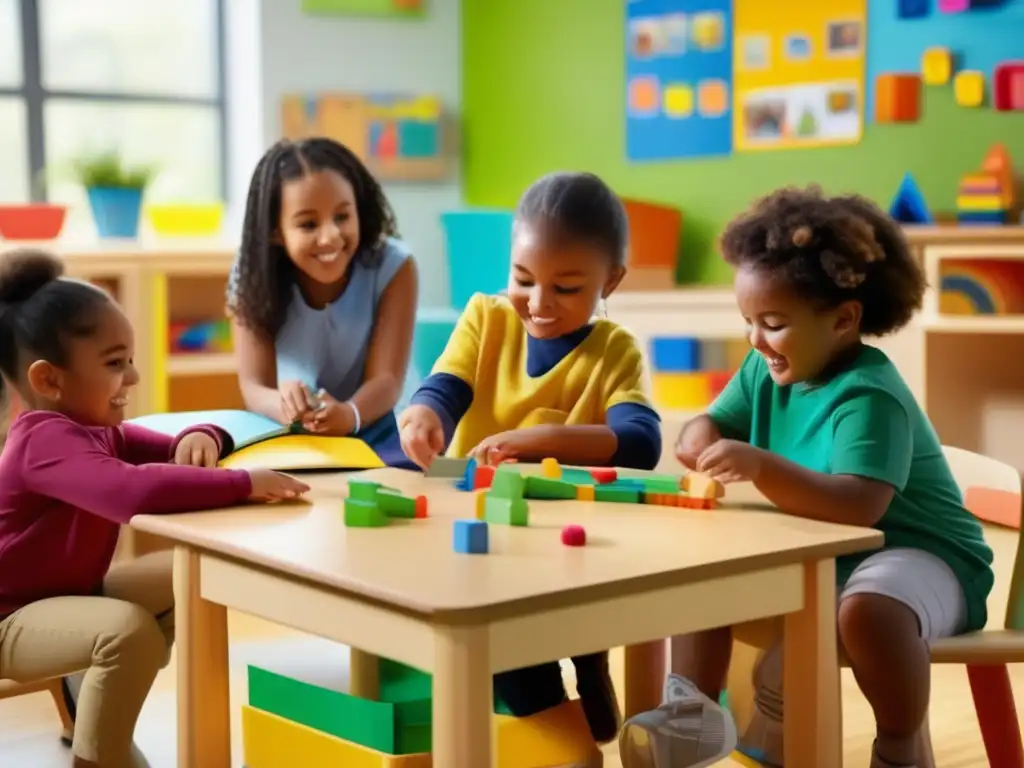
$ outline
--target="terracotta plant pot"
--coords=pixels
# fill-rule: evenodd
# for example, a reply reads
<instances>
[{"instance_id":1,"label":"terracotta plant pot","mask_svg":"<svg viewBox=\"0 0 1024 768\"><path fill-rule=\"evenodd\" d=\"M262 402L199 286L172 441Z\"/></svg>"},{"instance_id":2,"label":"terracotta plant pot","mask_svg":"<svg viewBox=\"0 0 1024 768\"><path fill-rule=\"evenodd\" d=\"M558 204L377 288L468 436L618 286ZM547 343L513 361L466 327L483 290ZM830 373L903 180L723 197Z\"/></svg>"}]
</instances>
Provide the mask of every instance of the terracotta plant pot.
<instances>
[{"instance_id":1,"label":"terracotta plant pot","mask_svg":"<svg viewBox=\"0 0 1024 768\"><path fill-rule=\"evenodd\" d=\"M64 224L67 210L65 205L39 204L0 205L0 237L6 240L34 241L51 240L59 236Z\"/></svg>"}]
</instances>

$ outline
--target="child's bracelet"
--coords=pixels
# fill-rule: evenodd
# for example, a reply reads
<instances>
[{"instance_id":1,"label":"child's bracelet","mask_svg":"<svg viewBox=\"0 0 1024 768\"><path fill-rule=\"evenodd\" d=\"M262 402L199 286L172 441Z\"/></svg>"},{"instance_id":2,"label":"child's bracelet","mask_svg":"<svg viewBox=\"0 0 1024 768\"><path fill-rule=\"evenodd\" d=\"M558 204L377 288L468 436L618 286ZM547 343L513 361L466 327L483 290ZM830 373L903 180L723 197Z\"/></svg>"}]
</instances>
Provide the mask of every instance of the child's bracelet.
<instances>
[{"instance_id":1,"label":"child's bracelet","mask_svg":"<svg viewBox=\"0 0 1024 768\"><path fill-rule=\"evenodd\" d=\"M352 412L354 420L353 428L350 434L357 434L361 428L361 417L359 409L351 399L345 402L350 408Z\"/></svg>"}]
</instances>

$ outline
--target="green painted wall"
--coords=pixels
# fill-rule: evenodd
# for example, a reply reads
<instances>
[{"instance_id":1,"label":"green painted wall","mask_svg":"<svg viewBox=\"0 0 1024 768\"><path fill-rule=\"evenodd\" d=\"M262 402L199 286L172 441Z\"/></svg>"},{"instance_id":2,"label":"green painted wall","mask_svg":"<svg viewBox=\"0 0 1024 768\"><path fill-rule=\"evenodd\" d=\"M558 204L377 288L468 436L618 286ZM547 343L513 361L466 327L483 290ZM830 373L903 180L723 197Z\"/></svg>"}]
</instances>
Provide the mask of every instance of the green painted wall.
<instances>
[{"instance_id":1,"label":"green painted wall","mask_svg":"<svg viewBox=\"0 0 1024 768\"><path fill-rule=\"evenodd\" d=\"M907 169L915 174L932 208L951 211L959 175L977 168L991 143L1003 141L1019 165L1024 167L1024 114L962 109L955 105L951 87L926 89L925 120L913 125L876 125L868 121L863 142L853 147L734 155L725 159L632 165L625 159L623 0L463 0L463 36L464 186L468 205L512 207L531 181L552 170L588 170L603 176L619 194L677 205L685 212L683 255L678 273L681 280L716 284L728 281L728 270L715 253L715 237L726 222L754 198L780 185L816 182L831 191L858 191L887 205Z\"/></svg>"}]
</instances>

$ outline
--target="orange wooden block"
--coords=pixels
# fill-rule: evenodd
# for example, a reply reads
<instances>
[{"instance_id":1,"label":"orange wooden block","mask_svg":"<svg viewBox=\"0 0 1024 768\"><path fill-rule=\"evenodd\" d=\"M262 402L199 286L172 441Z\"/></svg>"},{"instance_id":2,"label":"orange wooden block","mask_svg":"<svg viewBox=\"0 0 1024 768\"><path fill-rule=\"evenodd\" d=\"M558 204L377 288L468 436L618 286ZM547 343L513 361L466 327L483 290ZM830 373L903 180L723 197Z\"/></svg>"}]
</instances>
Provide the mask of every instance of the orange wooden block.
<instances>
[{"instance_id":1,"label":"orange wooden block","mask_svg":"<svg viewBox=\"0 0 1024 768\"><path fill-rule=\"evenodd\" d=\"M595 501L595 490L593 485L579 485L577 488L577 500L582 501Z\"/></svg>"},{"instance_id":2,"label":"orange wooden block","mask_svg":"<svg viewBox=\"0 0 1024 768\"><path fill-rule=\"evenodd\" d=\"M877 77L875 95L875 121L879 123L916 122L921 118L921 75L906 73L885 73Z\"/></svg>"},{"instance_id":3,"label":"orange wooden block","mask_svg":"<svg viewBox=\"0 0 1024 768\"><path fill-rule=\"evenodd\" d=\"M670 268L674 274L679 253L683 223L682 212L677 209L662 205L635 200L622 199L628 220L630 242L627 263L628 268Z\"/></svg>"},{"instance_id":4,"label":"orange wooden block","mask_svg":"<svg viewBox=\"0 0 1024 768\"><path fill-rule=\"evenodd\" d=\"M979 487L969 487L965 493L964 502L968 510L980 520L1014 529L1020 529L1021 521L1021 498L1019 494L1008 491Z\"/></svg>"}]
</instances>

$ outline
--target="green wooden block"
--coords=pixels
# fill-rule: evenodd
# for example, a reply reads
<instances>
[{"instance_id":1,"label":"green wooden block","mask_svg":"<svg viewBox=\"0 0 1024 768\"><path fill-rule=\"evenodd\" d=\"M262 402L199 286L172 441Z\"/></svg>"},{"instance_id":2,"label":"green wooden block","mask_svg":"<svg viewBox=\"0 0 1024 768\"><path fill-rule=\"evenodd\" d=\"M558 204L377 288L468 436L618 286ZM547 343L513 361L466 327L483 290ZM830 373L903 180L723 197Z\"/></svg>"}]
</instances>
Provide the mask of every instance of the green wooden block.
<instances>
[{"instance_id":1,"label":"green wooden block","mask_svg":"<svg viewBox=\"0 0 1024 768\"><path fill-rule=\"evenodd\" d=\"M347 481L349 494L348 498L366 502L376 502L377 494L382 484L372 481L354 478Z\"/></svg>"},{"instance_id":2,"label":"green wooden block","mask_svg":"<svg viewBox=\"0 0 1024 768\"><path fill-rule=\"evenodd\" d=\"M664 477L645 477L637 479L641 482L645 492L653 494L678 494L680 491L680 481L678 478Z\"/></svg>"},{"instance_id":3,"label":"green wooden block","mask_svg":"<svg viewBox=\"0 0 1024 768\"><path fill-rule=\"evenodd\" d=\"M576 499L577 495L576 485L569 482L538 476L528 476L525 482L525 497L532 499L561 500Z\"/></svg>"},{"instance_id":4,"label":"green wooden block","mask_svg":"<svg viewBox=\"0 0 1024 768\"><path fill-rule=\"evenodd\" d=\"M612 484L600 484L595 486L595 501L602 502L631 503L640 503L642 494L642 488Z\"/></svg>"},{"instance_id":5,"label":"green wooden block","mask_svg":"<svg viewBox=\"0 0 1024 768\"><path fill-rule=\"evenodd\" d=\"M378 672L380 699L387 702L400 703L412 701L427 702L428 708L432 695L432 675L396 661L380 658ZM514 715L506 703L495 692L494 703L495 714ZM412 720L416 717L414 712L409 715ZM428 745L424 752L431 751ZM428 719L428 726L432 721Z\"/></svg>"},{"instance_id":6,"label":"green wooden block","mask_svg":"<svg viewBox=\"0 0 1024 768\"><path fill-rule=\"evenodd\" d=\"M528 506L526 501L521 498L512 499L493 495L493 493L488 493L485 500L485 520L489 523L519 526L528 526Z\"/></svg>"},{"instance_id":7,"label":"green wooden block","mask_svg":"<svg viewBox=\"0 0 1024 768\"><path fill-rule=\"evenodd\" d=\"M491 486L489 493L489 497L500 497L506 499L524 499L526 481L519 472L503 471L496 471Z\"/></svg>"},{"instance_id":8,"label":"green wooden block","mask_svg":"<svg viewBox=\"0 0 1024 768\"><path fill-rule=\"evenodd\" d=\"M577 468L569 467L563 467L561 480L568 483L578 486L583 485L596 485L593 475L589 471Z\"/></svg>"},{"instance_id":9,"label":"green wooden block","mask_svg":"<svg viewBox=\"0 0 1024 768\"><path fill-rule=\"evenodd\" d=\"M344 522L347 527L379 527L388 525L388 517L375 502L370 502L346 497L344 501Z\"/></svg>"},{"instance_id":10,"label":"green wooden block","mask_svg":"<svg viewBox=\"0 0 1024 768\"><path fill-rule=\"evenodd\" d=\"M415 518L416 508L416 502L414 498L405 496L397 491L390 489L381 489L377 491L377 503L382 512L388 517L407 518Z\"/></svg>"}]
</instances>

